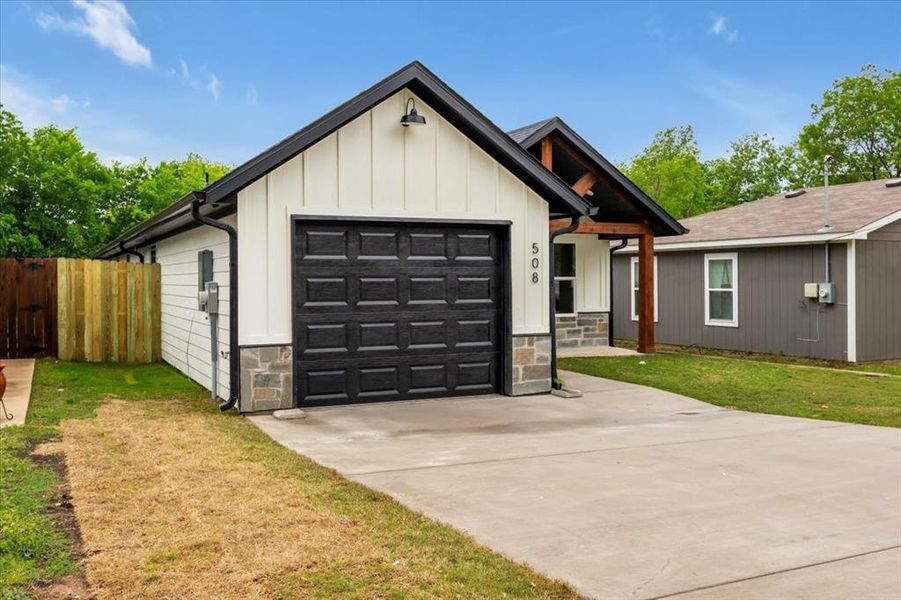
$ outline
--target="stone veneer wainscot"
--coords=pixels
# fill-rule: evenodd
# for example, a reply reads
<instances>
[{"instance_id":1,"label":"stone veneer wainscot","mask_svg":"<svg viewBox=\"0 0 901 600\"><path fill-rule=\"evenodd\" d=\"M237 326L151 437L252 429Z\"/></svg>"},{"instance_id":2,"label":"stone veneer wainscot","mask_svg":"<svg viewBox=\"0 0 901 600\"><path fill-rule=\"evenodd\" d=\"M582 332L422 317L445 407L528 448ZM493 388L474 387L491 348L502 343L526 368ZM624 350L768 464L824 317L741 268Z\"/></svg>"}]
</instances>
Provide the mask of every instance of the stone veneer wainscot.
<instances>
[{"instance_id":1,"label":"stone veneer wainscot","mask_svg":"<svg viewBox=\"0 0 901 600\"><path fill-rule=\"evenodd\" d=\"M293 369L292 346L280 346L242 347L240 355L241 379L241 389L240 408L241 412L254 412L293 408Z\"/></svg>"},{"instance_id":2,"label":"stone veneer wainscot","mask_svg":"<svg viewBox=\"0 0 901 600\"><path fill-rule=\"evenodd\" d=\"M565 349L604 346L609 345L608 334L609 313L603 312L581 313L575 316L556 316L557 350Z\"/></svg>"}]
</instances>

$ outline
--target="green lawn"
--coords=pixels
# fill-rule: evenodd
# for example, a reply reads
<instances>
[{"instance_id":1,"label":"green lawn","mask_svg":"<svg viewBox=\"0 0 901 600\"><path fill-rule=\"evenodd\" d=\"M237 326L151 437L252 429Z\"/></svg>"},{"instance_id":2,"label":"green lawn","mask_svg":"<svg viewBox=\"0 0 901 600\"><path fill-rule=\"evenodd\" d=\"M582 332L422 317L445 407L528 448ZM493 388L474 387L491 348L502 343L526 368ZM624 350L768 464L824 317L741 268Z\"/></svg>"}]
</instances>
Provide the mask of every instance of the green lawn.
<instances>
[{"instance_id":1,"label":"green lawn","mask_svg":"<svg viewBox=\"0 0 901 600\"><path fill-rule=\"evenodd\" d=\"M784 355L749 352L745 352L693 346L683 346L664 344L656 344L657 353L666 354L681 354L711 356L795 365L820 367L825 368L891 374L901 376L901 359L854 363L843 361ZM637 343L631 340L616 340L616 346L637 350Z\"/></svg>"},{"instance_id":2,"label":"green lawn","mask_svg":"<svg viewBox=\"0 0 901 600\"><path fill-rule=\"evenodd\" d=\"M409 510L387 496L367 489L275 443L245 418L221 413L198 386L165 365L128 366L75 364L43 359L37 363L28 425L1 429L0 458L0 599L24 592L45 596L48 584L59 585L77 579L90 589L78 594L123 599L152 597L285 598L577 598L567 585L548 579L481 546L466 535ZM68 503L61 490L70 490L84 556L76 556L74 540L60 520L57 505ZM55 470L46 460L47 451L65 454L65 470ZM46 440L50 445L35 453L36 445Z\"/></svg>"},{"instance_id":3,"label":"green lawn","mask_svg":"<svg viewBox=\"0 0 901 600\"><path fill-rule=\"evenodd\" d=\"M200 388L167 366L149 365L139 367L110 365L88 365L44 360L37 363L27 421L25 425L0 428L0 564L0 593L20 589L29 584L48 581L74 572L76 568L71 556L71 541L68 534L52 516L51 507L66 499L61 497L62 475L47 461L36 461L29 454L37 444L57 437L61 420L91 417L98 406L111 397L133 400L147 400L167 397L202 398Z\"/></svg>"},{"instance_id":4,"label":"green lawn","mask_svg":"<svg viewBox=\"0 0 901 600\"><path fill-rule=\"evenodd\" d=\"M561 368L601 377L655 387L721 406L749 411L865 424L901 427L901 376L878 377L792 364L776 364L740 358L681 353L661 353L656 355L600 358L569 358L558 361Z\"/></svg>"}]
</instances>

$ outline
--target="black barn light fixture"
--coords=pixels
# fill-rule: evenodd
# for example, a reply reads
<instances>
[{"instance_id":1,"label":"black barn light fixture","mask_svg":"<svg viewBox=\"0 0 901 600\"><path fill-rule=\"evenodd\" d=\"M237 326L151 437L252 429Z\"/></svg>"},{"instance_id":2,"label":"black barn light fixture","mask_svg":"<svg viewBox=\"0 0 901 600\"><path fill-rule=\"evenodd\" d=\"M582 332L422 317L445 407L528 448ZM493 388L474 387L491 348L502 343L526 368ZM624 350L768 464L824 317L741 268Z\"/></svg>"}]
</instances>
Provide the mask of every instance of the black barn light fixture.
<instances>
[{"instance_id":1,"label":"black barn light fixture","mask_svg":"<svg viewBox=\"0 0 901 600\"><path fill-rule=\"evenodd\" d=\"M427 120L421 115L419 115L415 107L415 99L411 97L407 100L405 108L406 113L401 118L400 122L402 126L407 127L412 125L417 126L425 125Z\"/></svg>"}]
</instances>

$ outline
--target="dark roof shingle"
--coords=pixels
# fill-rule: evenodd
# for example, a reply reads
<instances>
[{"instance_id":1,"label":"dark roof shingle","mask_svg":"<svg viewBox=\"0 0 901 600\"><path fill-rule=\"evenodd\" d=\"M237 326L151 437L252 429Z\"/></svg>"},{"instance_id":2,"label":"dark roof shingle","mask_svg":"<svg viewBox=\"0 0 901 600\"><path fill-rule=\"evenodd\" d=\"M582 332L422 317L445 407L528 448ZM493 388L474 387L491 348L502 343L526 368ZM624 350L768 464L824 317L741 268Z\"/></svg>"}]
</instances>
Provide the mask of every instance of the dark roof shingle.
<instances>
[{"instance_id":1,"label":"dark roof shingle","mask_svg":"<svg viewBox=\"0 0 901 600\"><path fill-rule=\"evenodd\" d=\"M535 132L555 118L552 117L506 132L518 145L531 136Z\"/></svg>"}]
</instances>

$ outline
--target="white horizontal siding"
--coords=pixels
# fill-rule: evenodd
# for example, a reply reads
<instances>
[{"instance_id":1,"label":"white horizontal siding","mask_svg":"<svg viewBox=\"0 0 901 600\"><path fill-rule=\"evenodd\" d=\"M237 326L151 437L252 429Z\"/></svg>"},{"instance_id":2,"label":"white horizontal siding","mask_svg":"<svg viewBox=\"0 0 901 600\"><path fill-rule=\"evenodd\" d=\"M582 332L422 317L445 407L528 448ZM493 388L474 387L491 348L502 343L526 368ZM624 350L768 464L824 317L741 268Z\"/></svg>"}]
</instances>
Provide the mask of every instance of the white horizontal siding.
<instances>
[{"instance_id":1,"label":"white horizontal siding","mask_svg":"<svg viewBox=\"0 0 901 600\"><path fill-rule=\"evenodd\" d=\"M291 343L291 214L367 217L505 220L512 221L512 317L514 333L546 333L548 329L548 204L417 97L416 108L428 120L426 126L405 128L398 123L410 92L401 91L238 193L240 304L240 345ZM539 257L538 283L532 283L532 256ZM538 245L538 255L532 255L532 244Z\"/></svg>"},{"instance_id":2,"label":"white horizontal siding","mask_svg":"<svg viewBox=\"0 0 901 600\"><path fill-rule=\"evenodd\" d=\"M210 327L208 315L197 309L198 252L206 249L213 250L213 278L219 284L220 298L218 324L218 347L219 351L217 395L222 398L229 398L229 327L230 297L228 263L228 239L225 232L206 226L201 226L156 243L156 260L161 266L161 319L162 359L207 389L211 388ZM223 218L225 223L236 224L235 216ZM146 259L150 258L149 246L142 250Z\"/></svg>"}]
</instances>

